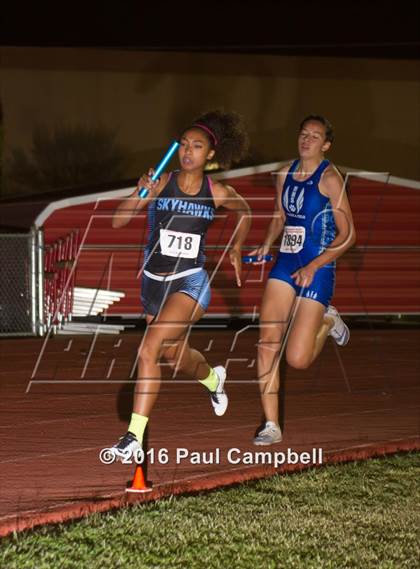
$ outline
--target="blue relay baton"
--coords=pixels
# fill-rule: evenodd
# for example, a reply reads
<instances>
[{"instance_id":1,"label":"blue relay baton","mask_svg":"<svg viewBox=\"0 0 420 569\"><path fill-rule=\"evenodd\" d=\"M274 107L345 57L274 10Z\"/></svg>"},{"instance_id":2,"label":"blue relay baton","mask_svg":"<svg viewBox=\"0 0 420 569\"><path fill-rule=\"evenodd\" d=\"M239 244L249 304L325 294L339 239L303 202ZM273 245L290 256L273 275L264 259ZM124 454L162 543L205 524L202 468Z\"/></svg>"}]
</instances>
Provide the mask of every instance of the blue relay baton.
<instances>
[{"instance_id":1,"label":"blue relay baton","mask_svg":"<svg viewBox=\"0 0 420 569\"><path fill-rule=\"evenodd\" d=\"M178 147L180 142L175 141L168 150L161 161L156 167L155 172L152 177L152 181L156 181ZM138 196L141 198L146 198L148 194L149 190L143 187L138 190Z\"/></svg>"},{"instance_id":2,"label":"blue relay baton","mask_svg":"<svg viewBox=\"0 0 420 569\"><path fill-rule=\"evenodd\" d=\"M270 261L274 258L271 254L268 254L261 256L260 260L258 255L250 256L246 256L242 257L242 261L245 263L254 263L260 261Z\"/></svg>"}]
</instances>

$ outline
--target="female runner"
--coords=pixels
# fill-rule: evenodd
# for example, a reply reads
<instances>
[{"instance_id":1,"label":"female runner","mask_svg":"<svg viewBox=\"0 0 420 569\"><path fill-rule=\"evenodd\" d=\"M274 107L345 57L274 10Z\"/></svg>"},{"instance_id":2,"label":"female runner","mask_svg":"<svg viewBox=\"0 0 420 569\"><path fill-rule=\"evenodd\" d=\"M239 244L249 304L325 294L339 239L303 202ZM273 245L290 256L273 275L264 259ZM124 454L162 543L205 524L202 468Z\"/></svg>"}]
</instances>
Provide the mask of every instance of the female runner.
<instances>
[{"instance_id":1,"label":"female runner","mask_svg":"<svg viewBox=\"0 0 420 569\"><path fill-rule=\"evenodd\" d=\"M141 296L148 325L138 353L138 375L135 388L133 410L127 432L112 449L116 458L125 458L141 448L144 432L160 388L161 372L159 361L162 356L172 365L207 388L216 415L224 415L228 404L228 399L224 389L226 370L221 366L211 367L203 355L188 344L189 328L205 314L210 301L210 287L207 273L204 268L205 258L204 252L206 233L219 207L236 211L237 221L228 252L236 277L236 285L241 287L241 249L250 227L251 220L249 204L230 186L213 180L203 172L208 162L216 162L224 169L245 157L248 147L248 138L239 114L212 110L202 115L183 131L178 152L180 170L164 174L154 183L151 178L153 170L139 180L139 186L149 189L146 199L139 199L137 190L120 204L113 217L113 228L125 226L137 212L148 206L149 234L143 271Z\"/></svg>"},{"instance_id":2,"label":"female runner","mask_svg":"<svg viewBox=\"0 0 420 569\"><path fill-rule=\"evenodd\" d=\"M260 335L258 347L258 374L262 405L266 421L254 440L255 445L268 445L282 441L282 436L279 421L279 362L285 347L287 363L297 369L306 369L319 354L329 334L340 345L345 345L349 339L349 330L334 307L330 305L335 283L335 260L355 243L355 233L350 206L346 194L342 177L334 165L324 158L333 141L333 129L328 120L318 115L310 115L302 121L298 138L299 158L281 169L278 176L276 205L273 217L266 234L263 245L249 254L258 257L257 264L263 263L274 241L282 234L280 250L274 265L269 274L260 310Z\"/></svg>"}]
</instances>

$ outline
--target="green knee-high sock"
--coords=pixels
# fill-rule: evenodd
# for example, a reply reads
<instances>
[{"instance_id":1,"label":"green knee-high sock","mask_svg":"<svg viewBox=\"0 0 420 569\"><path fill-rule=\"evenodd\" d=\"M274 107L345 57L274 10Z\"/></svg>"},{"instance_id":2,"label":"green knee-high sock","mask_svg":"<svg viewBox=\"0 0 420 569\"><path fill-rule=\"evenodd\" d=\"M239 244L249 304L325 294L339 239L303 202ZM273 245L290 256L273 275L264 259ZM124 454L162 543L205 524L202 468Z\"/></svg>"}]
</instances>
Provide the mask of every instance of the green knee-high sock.
<instances>
[{"instance_id":1,"label":"green knee-high sock","mask_svg":"<svg viewBox=\"0 0 420 569\"><path fill-rule=\"evenodd\" d=\"M148 417L143 416L139 414L132 413L130 423L128 427L128 431L132 432L136 437L140 444L141 442L142 444L145 429L148 421Z\"/></svg>"},{"instance_id":2,"label":"green knee-high sock","mask_svg":"<svg viewBox=\"0 0 420 569\"><path fill-rule=\"evenodd\" d=\"M214 392L216 391L219 381L218 377L213 368L210 368L210 372L207 378L198 381L206 387L209 391Z\"/></svg>"}]
</instances>

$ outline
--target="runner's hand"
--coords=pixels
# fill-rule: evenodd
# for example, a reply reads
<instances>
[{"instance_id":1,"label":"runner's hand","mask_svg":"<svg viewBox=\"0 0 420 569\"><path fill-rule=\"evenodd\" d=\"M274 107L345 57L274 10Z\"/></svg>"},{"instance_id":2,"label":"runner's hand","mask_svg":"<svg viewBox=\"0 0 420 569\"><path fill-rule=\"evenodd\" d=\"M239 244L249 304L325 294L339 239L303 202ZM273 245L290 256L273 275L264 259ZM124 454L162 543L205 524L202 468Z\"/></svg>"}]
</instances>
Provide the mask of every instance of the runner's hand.
<instances>
[{"instance_id":1,"label":"runner's hand","mask_svg":"<svg viewBox=\"0 0 420 569\"><path fill-rule=\"evenodd\" d=\"M235 272L236 282L238 287L241 287L241 279L242 265L242 261L241 252L234 248L232 248L229 253L230 259L230 261L234 268Z\"/></svg>"},{"instance_id":2,"label":"runner's hand","mask_svg":"<svg viewBox=\"0 0 420 569\"><path fill-rule=\"evenodd\" d=\"M148 172L148 174L143 174L140 178L137 184L136 193L135 191L136 195L140 188L146 188L149 192L153 192L157 187L159 185L160 179L154 181L153 182L152 177L154 173L154 169L150 168Z\"/></svg>"},{"instance_id":3,"label":"runner's hand","mask_svg":"<svg viewBox=\"0 0 420 569\"><path fill-rule=\"evenodd\" d=\"M252 263L254 265L259 265L263 264L267 262L264 258L264 256L269 254L270 249L270 245L263 245L258 248L248 253L247 252L247 256L255 256L259 258L259 260Z\"/></svg>"},{"instance_id":4,"label":"runner's hand","mask_svg":"<svg viewBox=\"0 0 420 569\"><path fill-rule=\"evenodd\" d=\"M316 269L309 264L294 272L291 276L294 279L297 286L305 287L306 288L310 286L316 273Z\"/></svg>"}]
</instances>

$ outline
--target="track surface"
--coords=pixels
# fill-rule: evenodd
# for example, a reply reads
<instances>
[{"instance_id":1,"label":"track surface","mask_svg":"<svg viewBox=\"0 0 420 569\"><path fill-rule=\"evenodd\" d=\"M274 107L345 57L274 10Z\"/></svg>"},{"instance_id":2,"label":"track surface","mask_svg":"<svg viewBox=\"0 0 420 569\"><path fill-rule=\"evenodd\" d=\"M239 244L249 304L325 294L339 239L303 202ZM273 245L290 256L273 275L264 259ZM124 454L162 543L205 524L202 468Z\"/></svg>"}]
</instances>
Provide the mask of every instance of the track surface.
<instances>
[{"instance_id":1,"label":"track surface","mask_svg":"<svg viewBox=\"0 0 420 569\"><path fill-rule=\"evenodd\" d=\"M153 492L141 496L125 494L125 488L133 473L134 465L103 465L99 459L99 450L113 444L125 431L130 411L133 385L127 382L134 363L141 332L126 332L120 336L58 336L47 341L35 374L31 379L44 339L1 340L0 381L0 536L44 523L76 518L95 511L103 511L139 500L148 500L172 494L216 487L272 474L281 471L307 468L304 464L286 464L276 469L272 464L244 464L245 458L259 451L287 453L287 448L299 453L321 448L324 462L364 458L388 452L420 448L419 417L420 331L415 329L353 330L350 345L340 349L329 339L322 354L309 370L297 371L282 365L282 403L284 407L284 441L270 448L252 446L252 438L261 418L255 363L257 332L255 327L237 331L221 328L193 329L191 344L206 353L210 364L227 363L230 405L225 417L214 417L205 389L182 376L172 380L168 368L164 368L165 380L150 422L148 445L155 458L149 461L147 476L153 483ZM177 461L181 449L201 453L201 459L214 464L192 464L190 455Z\"/></svg>"}]
</instances>

